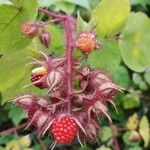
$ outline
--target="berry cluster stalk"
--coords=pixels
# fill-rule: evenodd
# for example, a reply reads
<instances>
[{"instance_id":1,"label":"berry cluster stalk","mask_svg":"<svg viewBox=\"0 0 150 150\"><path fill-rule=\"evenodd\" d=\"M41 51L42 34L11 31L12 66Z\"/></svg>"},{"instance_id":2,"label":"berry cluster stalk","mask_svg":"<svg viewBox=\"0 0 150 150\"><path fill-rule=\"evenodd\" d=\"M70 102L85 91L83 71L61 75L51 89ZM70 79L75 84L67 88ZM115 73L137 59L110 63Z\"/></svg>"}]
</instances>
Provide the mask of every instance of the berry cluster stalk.
<instances>
[{"instance_id":1,"label":"berry cluster stalk","mask_svg":"<svg viewBox=\"0 0 150 150\"><path fill-rule=\"evenodd\" d=\"M71 18L70 16L60 15L41 8L39 8L39 12L40 11L51 17L55 19L59 19L59 21L61 21L63 25L65 30L66 40L66 53L67 69L67 95L68 109L68 113L71 113L71 103L72 87L71 83L72 73L72 65L73 59L72 52L74 48L74 44L73 39L71 25Z\"/></svg>"}]
</instances>

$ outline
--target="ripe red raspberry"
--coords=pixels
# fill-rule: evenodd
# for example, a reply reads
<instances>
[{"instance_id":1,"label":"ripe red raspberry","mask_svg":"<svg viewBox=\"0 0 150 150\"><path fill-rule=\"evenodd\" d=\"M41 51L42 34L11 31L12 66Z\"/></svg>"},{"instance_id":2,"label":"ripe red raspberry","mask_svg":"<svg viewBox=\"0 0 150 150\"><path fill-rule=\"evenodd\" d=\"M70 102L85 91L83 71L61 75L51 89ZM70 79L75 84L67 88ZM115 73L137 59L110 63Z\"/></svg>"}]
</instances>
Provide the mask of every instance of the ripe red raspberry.
<instances>
[{"instance_id":1,"label":"ripe red raspberry","mask_svg":"<svg viewBox=\"0 0 150 150\"><path fill-rule=\"evenodd\" d=\"M36 35L38 31L38 26L35 24L31 24L28 22L23 22L21 25L21 30L23 34L27 36L32 38L32 37L36 36Z\"/></svg>"},{"instance_id":2,"label":"ripe red raspberry","mask_svg":"<svg viewBox=\"0 0 150 150\"><path fill-rule=\"evenodd\" d=\"M52 123L51 132L56 142L62 144L68 144L72 142L75 137L77 133L77 125L75 121L72 117L66 116L60 119L57 119Z\"/></svg>"},{"instance_id":3,"label":"ripe red raspberry","mask_svg":"<svg viewBox=\"0 0 150 150\"><path fill-rule=\"evenodd\" d=\"M81 52L85 54L89 53L93 50L97 48L98 46L95 36L95 34L90 32L84 32L80 34L79 35L76 40L76 46L80 51L81 49Z\"/></svg>"}]
</instances>

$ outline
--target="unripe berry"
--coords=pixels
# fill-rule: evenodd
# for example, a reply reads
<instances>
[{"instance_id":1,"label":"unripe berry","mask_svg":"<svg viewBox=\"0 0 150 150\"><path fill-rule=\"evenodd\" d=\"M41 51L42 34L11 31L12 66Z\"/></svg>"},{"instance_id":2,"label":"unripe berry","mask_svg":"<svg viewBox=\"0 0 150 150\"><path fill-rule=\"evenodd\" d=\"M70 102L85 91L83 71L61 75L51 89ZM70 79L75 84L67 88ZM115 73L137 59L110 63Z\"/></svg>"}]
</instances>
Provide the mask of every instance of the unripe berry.
<instances>
[{"instance_id":1,"label":"unripe berry","mask_svg":"<svg viewBox=\"0 0 150 150\"><path fill-rule=\"evenodd\" d=\"M81 50L82 53L86 54L90 53L90 52L98 47L98 45L96 39L95 34L90 32L82 32L84 33L80 33L76 40L76 47L80 50Z\"/></svg>"},{"instance_id":2,"label":"unripe berry","mask_svg":"<svg viewBox=\"0 0 150 150\"><path fill-rule=\"evenodd\" d=\"M48 86L46 82L46 78L45 80L44 75L48 74L47 73L47 69L44 67L38 67L32 70L31 80L33 84L37 87L41 89L49 87Z\"/></svg>"},{"instance_id":3,"label":"unripe berry","mask_svg":"<svg viewBox=\"0 0 150 150\"><path fill-rule=\"evenodd\" d=\"M32 95L26 94L28 95L23 95L15 99L14 102L15 104L26 110L28 110L33 107L37 104L36 101L36 97Z\"/></svg>"},{"instance_id":4,"label":"unripe berry","mask_svg":"<svg viewBox=\"0 0 150 150\"><path fill-rule=\"evenodd\" d=\"M35 37L38 32L38 26L35 24L31 24L28 22L23 22L21 25L21 30L23 34L27 36L32 38Z\"/></svg>"},{"instance_id":5,"label":"unripe berry","mask_svg":"<svg viewBox=\"0 0 150 150\"><path fill-rule=\"evenodd\" d=\"M59 87L61 85L62 81L62 76L60 72L58 71L51 71L48 76L47 79L47 84L50 85L48 86L52 88L55 87Z\"/></svg>"},{"instance_id":6,"label":"unripe berry","mask_svg":"<svg viewBox=\"0 0 150 150\"><path fill-rule=\"evenodd\" d=\"M41 43L42 44L47 48L48 48L51 40L51 37L49 33L48 32L44 32L39 35L39 39Z\"/></svg>"},{"instance_id":7,"label":"unripe berry","mask_svg":"<svg viewBox=\"0 0 150 150\"><path fill-rule=\"evenodd\" d=\"M77 125L75 121L72 117L68 116L65 116L62 118L54 120L54 122L52 124L51 128L51 132L56 142L62 144L67 144L71 143L74 139L77 133Z\"/></svg>"}]
</instances>

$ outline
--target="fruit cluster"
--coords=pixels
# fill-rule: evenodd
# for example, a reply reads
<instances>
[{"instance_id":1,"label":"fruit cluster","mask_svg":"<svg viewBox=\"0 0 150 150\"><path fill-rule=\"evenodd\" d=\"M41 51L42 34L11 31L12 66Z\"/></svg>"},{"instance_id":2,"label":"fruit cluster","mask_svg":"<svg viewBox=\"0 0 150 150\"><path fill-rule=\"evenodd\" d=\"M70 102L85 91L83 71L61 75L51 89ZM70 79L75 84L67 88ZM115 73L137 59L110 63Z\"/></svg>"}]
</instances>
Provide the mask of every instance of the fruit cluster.
<instances>
[{"instance_id":1,"label":"fruit cluster","mask_svg":"<svg viewBox=\"0 0 150 150\"><path fill-rule=\"evenodd\" d=\"M96 141L99 130L98 118L100 118L103 114L106 115L110 122L111 121L106 104L107 102L112 104L115 108L115 104L113 103L113 99L117 92L123 90L115 84L110 76L103 70L93 70L86 66L82 65L80 61L72 56L73 50L77 49L81 50L82 53L86 55L91 52L95 49L99 47L99 45L96 39L96 34L88 31L82 32L75 38L70 37L72 33L67 33L72 31L70 26L71 22L70 17L59 16L57 15L52 15L52 16L63 20L67 36L66 41L67 42L66 47L67 47L66 54L62 57L57 58L53 56L50 56L42 52L40 52L42 56L41 60L33 59L33 63L35 66L31 73L31 84L41 89L47 89L47 93L40 97L35 95L29 94L23 95L19 97L14 100L15 104L19 106L27 112L29 119L28 126L34 125L40 136L45 135L46 132L52 135L56 143L67 144L72 142L76 137L79 141ZM28 36L33 36L37 35L39 26L36 24L32 25L28 23L23 23L22 28L22 33ZM49 40L48 36L40 33L40 38L41 43L47 47L49 44ZM72 38L73 42L68 41ZM75 43L75 46L70 44Z\"/></svg>"}]
</instances>

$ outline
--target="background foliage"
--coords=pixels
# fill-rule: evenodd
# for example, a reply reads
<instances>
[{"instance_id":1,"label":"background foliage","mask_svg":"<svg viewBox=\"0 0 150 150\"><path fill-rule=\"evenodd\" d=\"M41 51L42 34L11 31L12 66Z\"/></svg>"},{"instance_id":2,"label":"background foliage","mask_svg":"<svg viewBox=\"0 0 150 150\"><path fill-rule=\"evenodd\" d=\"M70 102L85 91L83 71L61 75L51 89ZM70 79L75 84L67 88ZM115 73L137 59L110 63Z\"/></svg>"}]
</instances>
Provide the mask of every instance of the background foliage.
<instances>
[{"instance_id":1,"label":"background foliage","mask_svg":"<svg viewBox=\"0 0 150 150\"><path fill-rule=\"evenodd\" d=\"M16 107L12 105L11 101L14 97L23 92L33 91L37 94L41 94L41 91L32 86L24 89L24 86L30 83L30 72L33 66L25 66L30 60L29 56L40 57L37 50L41 49L44 51L57 56L62 55L64 51L63 31L60 25L48 25L47 30L51 33L52 39L51 46L47 49L42 46L36 38L32 40L26 37L21 33L20 26L22 22L27 20L32 22L37 21L43 21L48 18L42 14L38 14L38 7L48 7L51 11L64 12L77 17L77 28L78 32L95 28L97 32L97 38L101 45L101 48L91 53L83 63L92 67L93 68L98 68L105 69L112 74L116 83L125 88L124 93L118 94L115 100L118 110L118 114L110 106L110 113L114 122L115 132L122 150L138 150L149 149L150 135L149 119L150 109L150 44L150 0L144 0L115 0L93 0L33 0L0 0L0 82L0 115L0 131L10 128L14 126L18 126L26 122L26 114ZM48 149L47 148L51 142L51 137L47 136L41 140L31 128L27 130L18 132L14 130L13 133L4 134L0 135L0 150L4 149L9 150L13 148L16 150ZM112 133L106 118L104 116L100 121L101 131L99 135L99 144L87 144L86 149L90 150L94 149L103 150L108 150L113 149L113 142ZM57 146L58 149L82 149L79 144L75 143L73 145L65 146ZM79 52L75 51L75 57L82 56Z\"/></svg>"}]
</instances>

